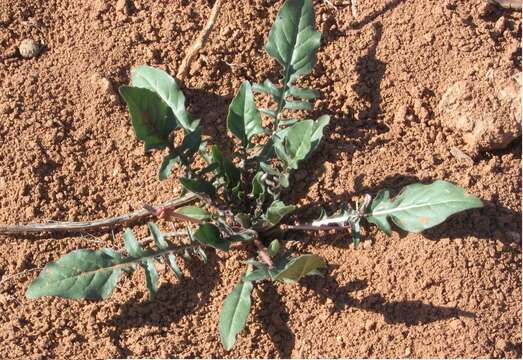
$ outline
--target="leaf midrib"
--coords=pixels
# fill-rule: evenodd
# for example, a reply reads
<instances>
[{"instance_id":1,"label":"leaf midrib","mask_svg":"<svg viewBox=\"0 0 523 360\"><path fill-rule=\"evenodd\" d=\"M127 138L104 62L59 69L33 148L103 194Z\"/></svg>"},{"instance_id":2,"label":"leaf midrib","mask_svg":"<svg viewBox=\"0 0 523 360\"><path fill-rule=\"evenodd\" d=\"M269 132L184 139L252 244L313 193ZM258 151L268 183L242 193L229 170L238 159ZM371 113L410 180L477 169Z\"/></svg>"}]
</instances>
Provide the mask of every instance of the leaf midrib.
<instances>
[{"instance_id":1,"label":"leaf midrib","mask_svg":"<svg viewBox=\"0 0 523 360\"><path fill-rule=\"evenodd\" d=\"M464 200L447 200L449 201L445 201L433 203L429 203L419 204L401 207L397 207L392 209L379 211L374 212L365 214L365 216L377 216L384 215L392 213L397 212L423 207L432 206L442 205L450 203L457 203L455 202L461 203L468 202Z\"/></svg>"}]
</instances>

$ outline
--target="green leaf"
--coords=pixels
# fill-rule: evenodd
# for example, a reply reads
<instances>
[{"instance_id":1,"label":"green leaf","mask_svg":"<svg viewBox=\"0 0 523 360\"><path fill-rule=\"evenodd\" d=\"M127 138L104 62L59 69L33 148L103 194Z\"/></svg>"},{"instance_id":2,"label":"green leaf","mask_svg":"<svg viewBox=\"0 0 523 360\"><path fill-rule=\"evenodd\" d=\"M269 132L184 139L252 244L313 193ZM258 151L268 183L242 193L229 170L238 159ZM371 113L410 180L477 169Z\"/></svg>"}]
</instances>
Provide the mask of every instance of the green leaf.
<instances>
[{"instance_id":1,"label":"green leaf","mask_svg":"<svg viewBox=\"0 0 523 360\"><path fill-rule=\"evenodd\" d=\"M222 238L219 229L215 225L207 223L203 223L205 224L200 224L198 228L194 234L194 238L199 242L205 245L207 245L224 251L228 251L230 243L226 240Z\"/></svg>"},{"instance_id":2,"label":"green leaf","mask_svg":"<svg viewBox=\"0 0 523 360\"><path fill-rule=\"evenodd\" d=\"M140 245L137 241L132 230L128 228L126 228L123 235L125 247L129 255L133 257L138 258L144 255L144 252Z\"/></svg>"},{"instance_id":3,"label":"green leaf","mask_svg":"<svg viewBox=\"0 0 523 360\"><path fill-rule=\"evenodd\" d=\"M262 83L264 84L254 84L252 88L253 91L266 93L270 95L277 101L282 95L281 89L271 82L271 81L267 79Z\"/></svg>"},{"instance_id":4,"label":"green leaf","mask_svg":"<svg viewBox=\"0 0 523 360\"><path fill-rule=\"evenodd\" d=\"M326 262L322 257L315 255L311 254L307 254L294 258L287 263L283 270L277 273L273 278L273 280L278 281L291 283L299 281L302 278L312 273L318 269L326 267Z\"/></svg>"},{"instance_id":5,"label":"green leaf","mask_svg":"<svg viewBox=\"0 0 523 360\"><path fill-rule=\"evenodd\" d=\"M282 219L287 215L293 212L297 208L293 205L286 205L281 201L274 201L271 205L267 210L266 214L266 218L273 226L279 224Z\"/></svg>"},{"instance_id":6,"label":"green leaf","mask_svg":"<svg viewBox=\"0 0 523 360\"><path fill-rule=\"evenodd\" d=\"M256 281L262 281L270 278L270 274L266 268L260 268L262 269L257 269L246 274L242 277L242 280L245 281L255 282Z\"/></svg>"},{"instance_id":7,"label":"green leaf","mask_svg":"<svg viewBox=\"0 0 523 360\"><path fill-rule=\"evenodd\" d=\"M266 188L265 184L264 183L261 178L263 176L264 172L259 170L253 178L252 183L252 189L251 193L254 198L261 202L263 202L265 198Z\"/></svg>"},{"instance_id":8,"label":"green leaf","mask_svg":"<svg viewBox=\"0 0 523 360\"><path fill-rule=\"evenodd\" d=\"M162 149L168 146L169 142L169 135L176 127L176 122L169 108L166 104L156 93L144 88L122 86L119 90L121 95L126 102L128 106L131 117L132 123L136 136L145 143L145 152L154 149Z\"/></svg>"},{"instance_id":9,"label":"green leaf","mask_svg":"<svg viewBox=\"0 0 523 360\"><path fill-rule=\"evenodd\" d=\"M311 150L311 141L313 125L313 120L305 120L297 123L292 126L277 133L274 139L274 147L277 157L285 163L290 169L298 169L299 162L307 157Z\"/></svg>"},{"instance_id":10,"label":"green leaf","mask_svg":"<svg viewBox=\"0 0 523 360\"><path fill-rule=\"evenodd\" d=\"M293 101L285 100L284 107L285 109L296 110L309 110L313 108L313 106L310 102L304 101Z\"/></svg>"},{"instance_id":11,"label":"green leaf","mask_svg":"<svg viewBox=\"0 0 523 360\"><path fill-rule=\"evenodd\" d=\"M145 271L145 275L147 288L149 292L149 296L150 300L154 300L156 296L158 289L158 281L159 277L155 265L153 258L146 258L139 263Z\"/></svg>"},{"instance_id":12,"label":"green leaf","mask_svg":"<svg viewBox=\"0 0 523 360\"><path fill-rule=\"evenodd\" d=\"M439 180L429 185L417 184L412 184L405 187L402 191L394 200L390 200L388 191L383 192L378 195L371 204L370 211L367 215L368 221L375 224L386 233L390 234L390 226L386 218L390 218L399 227L404 230L411 232L419 232L437 225L443 222L451 215L472 208L478 208L483 206L481 200L474 196L465 194L463 189L449 182Z\"/></svg>"},{"instance_id":13,"label":"green leaf","mask_svg":"<svg viewBox=\"0 0 523 360\"><path fill-rule=\"evenodd\" d=\"M327 115L323 115L318 118L313 124L311 138L311 149L309 154L313 152L318 146L323 136L323 129L328 125L330 121L330 117Z\"/></svg>"},{"instance_id":14,"label":"green leaf","mask_svg":"<svg viewBox=\"0 0 523 360\"><path fill-rule=\"evenodd\" d=\"M289 87L289 95L299 98L308 99L314 99L320 96L319 92L313 89L309 89L294 87L296 86L293 86Z\"/></svg>"},{"instance_id":15,"label":"green leaf","mask_svg":"<svg viewBox=\"0 0 523 360\"><path fill-rule=\"evenodd\" d=\"M196 179L180 178L179 180L185 189L199 195L206 195L214 199L216 193L216 189L210 182L200 179Z\"/></svg>"},{"instance_id":16,"label":"green leaf","mask_svg":"<svg viewBox=\"0 0 523 360\"><path fill-rule=\"evenodd\" d=\"M167 179L170 175L174 166L179 160L179 158L177 154L173 154L169 153L169 154L165 156L160 168L159 173L159 180L163 180Z\"/></svg>"},{"instance_id":17,"label":"green leaf","mask_svg":"<svg viewBox=\"0 0 523 360\"><path fill-rule=\"evenodd\" d=\"M198 151L201 144L201 136L202 128L198 125L193 131L187 132L181 144L180 148L184 153L185 157L189 158L193 155Z\"/></svg>"},{"instance_id":18,"label":"green leaf","mask_svg":"<svg viewBox=\"0 0 523 360\"><path fill-rule=\"evenodd\" d=\"M214 145L212 147L212 155L213 159L218 166L218 174L224 177L228 188L231 189L237 186L240 181L241 173L239 169L234 165L230 159L224 157L221 151L218 146Z\"/></svg>"},{"instance_id":19,"label":"green leaf","mask_svg":"<svg viewBox=\"0 0 523 360\"><path fill-rule=\"evenodd\" d=\"M251 146L250 140L253 136L264 132L262 126L260 114L256 106L252 92L250 82L245 81L241 86L236 96L230 105L227 120L227 127L240 141L242 146L245 147Z\"/></svg>"},{"instance_id":20,"label":"green leaf","mask_svg":"<svg viewBox=\"0 0 523 360\"><path fill-rule=\"evenodd\" d=\"M152 222L148 222L147 224L149 231L151 234L153 238L158 249L163 250L169 247L169 246L158 226L154 223Z\"/></svg>"},{"instance_id":21,"label":"green leaf","mask_svg":"<svg viewBox=\"0 0 523 360\"><path fill-rule=\"evenodd\" d=\"M237 335L242 331L246 324L251 305L251 294L253 287L252 282L248 281L241 281L226 298L221 308L219 323L219 330L222 343L227 351L231 350L235 344Z\"/></svg>"},{"instance_id":22,"label":"green leaf","mask_svg":"<svg viewBox=\"0 0 523 360\"><path fill-rule=\"evenodd\" d=\"M167 263L168 265L174 273L177 279L181 279L183 276L183 274L179 267L177 263L176 258L173 254L168 254L167 257Z\"/></svg>"},{"instance_id":23,"label":"green leaf","mask_svg":"<svg viewBox=\"0 0 523 360\"><path fill-rule=\"evenodd\" d=\"M211 219L211 214L210 214L205 210L201 208L194 206L184 206L186 207L181 207L176 209L176 213L189 217L194 219L203 221Z\"/></svg>"},{"instance_id":24,"label":"green leaf","mask_svg":"<svg viewBox=\"0 0 523 360\"><path fill-rule=\"evenodd\" d=\"M82 249L73 251L64 256L55 262L48 263L36 279L30 285L26 293L27 298L35 298L45 296L55 296L72 299L104 299L110 296L123 272L131 269L132 264L126 263L122 257L117 253L109 249L104 249L95 251Z\"/></svg>"},{"instance_id":25,"label":"green leaf","mask_svg":"<svg viewBox=\"0 0 523 360\"><path fill-rule=\"evenodd\" d=\"M267 52L281 64L283 68L282 72L283 76L281 94L278 100L278 107L274 114L277 118L285 104L285 98L289 95L289 90L292 82L300 76L310 73L316 62L316 52L320 45L321 33L314 30L314 12L312 0L287 0L281 8L271 29L266 47Z\"/></svg>"},{"instance_id":26,"label":"green leaf","mask_svg":"<svg viewBox=\"0 0 523 360\"><path fill-rule=\"evenodd\" d=\"M274 239L269 245L268 249L267 250L268 254L270 257L274 257L280 250L281 246L279 241L276 239Z\"/></svg>"},{"instance_id":27,"label":"green leaf","mask_svg":"<svg viewBox=\"0 0 523 360\"><path fill-rule=\"evenodd\" d=\"M197 127L198 121L191 118L190 114L186 111L185 104L185 96L174 79L167 73L163 70L145 65L141 66L135 67L131 70L131 82L134 87L145 88L154 92L170 107L178 123L187 131L192 131Z\"/></svg>"}]
</instances>

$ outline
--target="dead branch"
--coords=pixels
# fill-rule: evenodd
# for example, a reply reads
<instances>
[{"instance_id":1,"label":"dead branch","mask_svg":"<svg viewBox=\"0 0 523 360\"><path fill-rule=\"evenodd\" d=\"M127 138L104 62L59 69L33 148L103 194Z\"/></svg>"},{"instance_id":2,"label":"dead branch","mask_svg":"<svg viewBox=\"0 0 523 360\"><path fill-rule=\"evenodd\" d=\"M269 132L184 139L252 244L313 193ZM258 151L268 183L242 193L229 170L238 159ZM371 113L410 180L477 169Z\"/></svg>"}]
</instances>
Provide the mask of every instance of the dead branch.
<instances>
[{"instance_id":1,"label":"dead branch","mask_svg":"<svg viewBox=\"0 0 523 360\"><path fill-rule=\"evenodd\" d=\"M182 83L187 75L190 65L194 60L200 50L204 45L208 38L217 18L222 4L222 0L216 0L212 9L210 15L206 24L202 30L197 38L187 52L179 68L177 75L178 80Z\"/></svg>"},{"instance_id":2,"label":"dead branch","mask_svg":"<svg viewBox=\"0 0 523 360\"><path fill-rule=\"evenodd\" d=\"M130 213L114 217L82 222L61 222L37 223L22 225L0 225L0 235L15 235L35 233L46 232L67 232L90 231L96 230L107 227L114 227L124 224L133 223L144 219L152 215L147 209L141 209ZM168 201L158 206L164 208L176 208L191 202L197 199L196 195L190 194L180 198Z\"/></svg>"}]
</instances>

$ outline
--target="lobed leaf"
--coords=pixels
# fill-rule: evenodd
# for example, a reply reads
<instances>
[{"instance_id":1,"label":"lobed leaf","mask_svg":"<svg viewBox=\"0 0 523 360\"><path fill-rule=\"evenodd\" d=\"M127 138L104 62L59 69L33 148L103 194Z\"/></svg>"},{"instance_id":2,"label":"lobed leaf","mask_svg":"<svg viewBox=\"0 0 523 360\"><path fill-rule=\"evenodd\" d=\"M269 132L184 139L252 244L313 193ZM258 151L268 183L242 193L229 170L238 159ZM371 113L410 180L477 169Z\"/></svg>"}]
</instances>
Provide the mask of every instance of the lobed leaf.
<instances>
[{"instance_id":1,"label":"lobed leaf","mask_svg":"<svg viewBox=\"0 0 523 360\"><path fill-rule=\"evenodd\" d=\"M367 214L369 222L376 224L381 230L390 235L391 229L388 218L395 224L402 229L411 232L420 232L437 225L446 220L451 215L469 209L482 207L483 203L477 197L465 194L463 189L449 182L438 180L429 185L417 184L412 184L405 187L399 195L392 201L389 197L389 191L384 191L380 192L373 201L370 207L370 212Z\"/></svg>"},{"instance_id":2,"label":"lobed leaf","mask_svg":"<svg viewBox=\"0 0 523 360\"><path fill-rule=\"evenodd\" d=\"M237 335L242 331L246 324L251 305L251 294L253 287L252 282L248 281L240 281L226 298L222 306L219 322L219 331L222 343L226 350L231 350L235 343Z\"/></svg>"},{"instance_id":3,"label":"lobed leaf","mask_svg":"<svg viewBox=\"0 0 523 360\"><path fill-rule=\"evenodd\" d=\"M70 252L55 262L48 263L36 279L30 285L26 293L27 298L35 298L45 296L55 296L72 299L104 299L110 296L117 284L123 271L129 270L133 267L131 263L126 263L119 253L109 249L104 249L95 251L84 249Z\"/></svg>"}]
</instances>

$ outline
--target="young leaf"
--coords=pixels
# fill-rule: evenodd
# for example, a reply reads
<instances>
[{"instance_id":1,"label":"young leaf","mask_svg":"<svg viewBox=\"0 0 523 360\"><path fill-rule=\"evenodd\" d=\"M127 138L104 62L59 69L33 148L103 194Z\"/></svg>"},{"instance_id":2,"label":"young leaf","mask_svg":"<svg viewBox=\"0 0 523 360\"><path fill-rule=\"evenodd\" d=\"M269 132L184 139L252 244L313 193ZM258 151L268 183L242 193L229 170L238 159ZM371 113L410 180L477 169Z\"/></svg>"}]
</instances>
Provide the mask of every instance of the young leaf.
<instances>
[{"instance_id":1,"label":"young leaf","mask_svg":"<svg viewBox=\"0 0 523 360\"><path fill-rule=\"evenodd\" d=\"M140 245L137 241L132 230L128 228L126 228L123 235L125 247L129 255L136 258L143 256L144 252Z\"/></svg>"},{"instance_id":2,"label":"young leaf","mask_svg":"<svg viewBox=\"0 0 523 360\"><path fill-rule=\"evenodd\" d=\"M305 120L297 123L290 127L285 129L276 134L274 141L274 148L278 158L284 162L290 169L298 169L298 163L307 157L311 150L311 141L313 125L313 120Z\"/></svg>"},{"instance_id":3,"label":"young leaf","mask_svg":"<svg viewBox=\"0 0 523 360\"><path fill-rule=\"evenodd\" d=\"M184 206L186 207L181 207L176 209L176 213L189 217L194 219L203 221L211 219L211 215L205 210L195 206Z\"/></svg>"},{"instance_id":4,"label":"young leaf","mask_svg":"<svg viewBox=\"0 0 523 360\"><path fill-rule=\"evenodd\" d=\"M215 197L216 191L215 187L207 181L198 179L179 178L180 181L184 188L190 191L199 195L204 195L208 196L212 198Z\"/></svg>"},{"instance_id":5,"label":"young leaf","mask_svg":"<svg viewBox=\"0 0 523 360\"><path fill-rule=\"evenodd\" d=\"M246 80L241 86L236 96L233 100L229 108L227 119L227 128L240 140L242 147L247 147L251 146L250 140L253 136L264 132L263 131L260 113L256 107L253 96L250 83Z\"/></svg>"},{"instance_id":6,"label":"young leaf","mask_svg":"<svg viewBox=\"0 0 523 360\"><path fill-rule=\"evenodd\" d=\"M226 350L231 350L235 343L237 335L242 331L246 324L251 305L251 294L253 287L252 282L248 281L240 281L233 290L226 298L221 308L219 323L219 330L222 343Z\"/></svg>"},{"instance_id":7,"label":"young leaf","mask_svg":"<svg viewBox=\"0 0 523 360\"><path fill-rule=\"evenodd\" d=\"M144 88L122 86L119 90L121 95L126 102L128 106L131 117L132 123L136 136L145 143L145 151L156 149L162 149L168 146L170 132L176 128L176 122L171 112L166 104L156 93Z\"/></svg>"},{"instance_id":8,"label":"young leaf","mask_svg":"<svg viewBox=\"0 0 523 360\"><path fill-rule=\"evenodd\" d=\"M322 257L315 255L311 254L307 254L294 258L287 263L283 270L279 271L274 277L273 275L273 280L282 282L293 283L298 281L302 278L312 273L318 269L326 267L326 262Z\"/></svg>"},{"instance_id":9,"label":"young leaf","mask_svg":"<svg viewBox=\"0 0 523 360\"><path fill-rule=\"evenodd\" d=\"M173 154L169 153L169 154L165 156L160 168L159 173L159 180L163 180L167 179L170 175L174 166L179 160L179 158L177 154Z\"/></svg>"},{"instance_id":10,"label":"young leaf","mask_svg":"<svg viewBox=\"0 0 523 360\"><path fill-rule=\"evenodd\" d=\"M280 242L276 239L274 239L269 245L268 249L267 249L269 257L274 257L280 250L281 244L280 246Z\"/></svg>"},{"instance_id":11,"label":"young leaf","mask_svg":"<svg viewBox=\"0 0 523 360\"><path fill-rule=\"evenodd\" d=\"M388 216L399 227L404 230L411 232L419 232L437 225L443 222L451 215L472 208L478 208L483 206L482 202L477 197L470 195L466 195L463 189L449 182L438 180L429 185L417 184L412 184L405 187L402 191L394 200L390 200L388 191L381 192L374 200L370 207L370 212L367 214L369 222L376 224L380 229L388 234L391 233L390 225L387 220Z\"/></svg>"},{"instance_id":12,"label":"young leaf","mask_svg":"<svg viewBox=\"0 0 523 360\"><path fill-rule=\"evenodd\" d=\"M131 70L131 80L132 86L140 88L145 88L154 92L170 107L179 124L187 131L192 131L197 127L198 121L192 119L190 115L185 108L185 97L183 93L179 88L175 80L167 73L163 70L145 65L141 66L135 67Z\"/></svg>"},{"instance_id":13,"label":"young leaf","mask_svg":"<svg viewBox=\"0 0 523 360\"><path fill-rule=\"evenodd\" d=\"M266 214L266 218L273 226L278 224L285 216L293 212L297 208L293 205L286 205L281 201L274 201L271 205L267 210Z\"/></svg>"},{"instance_id":14,"label":"young leaf","mask_svg":"<svg viewBox=\"0 0 523 360\"><path fill-rule=\"evenodd\" d=\"M123 271L127 271L132 268L132 264L127 262L116 252L109 249L98 250L96 251L82 249L80 250L72 251L55 262L48 263L36 279L30 285L26 293L27 298L35 298L45 296L55 296L72 299L104 299L111 295Z\"/></svg>"},{"instance_id":15,"label":"young leaf","mask_svg":"<svg viewBox=\"0 0 523 360\"><path fill-rule=\"evenodd\" d=\"M213 145L212 150L212 157L215 162L218 166L218 171L219 175L224 177L228 188L231 189L237 186L240 180L241 174L239 169L234 165L230 159L224 157L221 151L217 145Z\"/></svg>"},{"instance_id":16,"label":"young leaf","mask_svg":"<svg viewBox=\"0 0 523 360\"><path fill-rule=\"evenodd\" d=\"M270 274L266 268L261 268L250 272L244 275L242 278L243 281L255 282L256 281L262 281L270 278Z\"/></svg>"},{"instance_id":17,"label":"young leaf","mask_svg":"<svg viewBox=\"0 0 523 360\"><path fill-rule=\"evenodd\" d=\"M314 10L312 4L312 0L287 0L281 8L271 29L266 47L267 52L281 64L283 68L282 72L283 76L281 94L277 101L278 107L275 113L275 117L278 117L285 104L285 99L289 94L289 89L293 81L301 75L308 74L314 66L316 61L316 52L320 45L321 34L314 30Z\"/></svg>"},{"instance_id":18,"label":"young leaf","mask_svg":"<svg viewBox=\"0 0 523 360\"><path fill-rule=\"evenodd\" d=\"M140 266L141 265L145 272L146 282L147 288L149 292L149 296L150 300L154 300L156 296L158 288L158 281L159 277L155 265L153 258L146 258L140 262Z\"/></svg>"},{"instance_id":19,"label":"young leaf","mask_svg":"<svg viewBox=\"0 0 523 360\"><path fill-rule=\"evenodd\" d=\"M261 178L262 177L264 173L262 171L258 171L254 177L253 176L252 185L252 189L251 193L254 198L261 202L263 202L265 198L266 188L265 184L264 183Z\"/></svg>"},{"instance_id":20,"label":"young leaf","mask_svg":"<svg viewBox=\"0 0 523 360\"><path fill-rule=\"evenodd\" d=\"M229 241L222 238L219 229L215 225L207 223L203 223L205 224L200 224L198 228L194 234L194 238L199 242L206 245L225 251L229 251Z\"/></svg>"}]
</instances>

